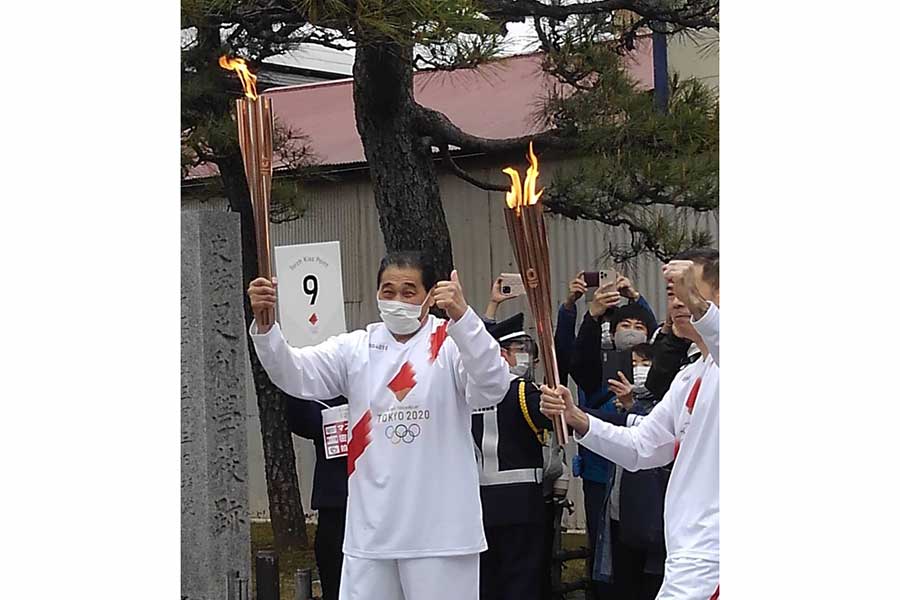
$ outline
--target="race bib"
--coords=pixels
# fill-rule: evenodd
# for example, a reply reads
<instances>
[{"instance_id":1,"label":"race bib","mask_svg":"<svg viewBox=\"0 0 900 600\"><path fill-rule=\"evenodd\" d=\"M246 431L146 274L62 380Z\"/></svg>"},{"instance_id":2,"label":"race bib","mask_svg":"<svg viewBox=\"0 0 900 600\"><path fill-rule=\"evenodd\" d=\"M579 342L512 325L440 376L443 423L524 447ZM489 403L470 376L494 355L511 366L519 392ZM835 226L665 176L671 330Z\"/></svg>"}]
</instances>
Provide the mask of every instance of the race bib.
<instances>
[{"instance_id":1,"label":"race bib","mask_svg":"<svg viewBox=\"0 0 900 600\"><path fill-rule=\"evenodd\" d=\"M327 459L347 456L348 452L349 424L349 410L348 405L340 406L322 410L323 435L325 450L325 455Z\"/></svg>"}]
</instances>

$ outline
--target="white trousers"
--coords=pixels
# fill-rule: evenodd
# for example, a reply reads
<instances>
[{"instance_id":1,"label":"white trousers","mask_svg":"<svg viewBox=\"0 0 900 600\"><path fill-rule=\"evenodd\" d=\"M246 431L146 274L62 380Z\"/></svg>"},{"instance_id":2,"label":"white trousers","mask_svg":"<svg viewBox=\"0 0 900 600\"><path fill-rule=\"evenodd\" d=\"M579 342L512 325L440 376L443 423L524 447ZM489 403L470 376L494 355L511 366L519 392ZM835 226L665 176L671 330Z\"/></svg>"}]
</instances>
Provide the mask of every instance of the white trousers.
<instances>
[{"instance_id":1,"label":"white trousers","mask_svg":"<svg viewBox=\"0 0 900 600\"><path fill-rule=\"evenodd\" d=\"M479 553L459 556L406 559L373 559L357 558L344 555L341 578L339 600L478 600L479 590Z\"/></svg>"},{"instance_id":2,"label":"white trousers","mask_svg":"<svg viewBox=\"0 0 900 600\"><path fill-rule=\"evenodd\" d=\"M672 559L667 557L663 584L655 600L714 600L718 599L719 575L719 562L710 560L693 558L678 558Z\"/></svg>"}]
</instances>

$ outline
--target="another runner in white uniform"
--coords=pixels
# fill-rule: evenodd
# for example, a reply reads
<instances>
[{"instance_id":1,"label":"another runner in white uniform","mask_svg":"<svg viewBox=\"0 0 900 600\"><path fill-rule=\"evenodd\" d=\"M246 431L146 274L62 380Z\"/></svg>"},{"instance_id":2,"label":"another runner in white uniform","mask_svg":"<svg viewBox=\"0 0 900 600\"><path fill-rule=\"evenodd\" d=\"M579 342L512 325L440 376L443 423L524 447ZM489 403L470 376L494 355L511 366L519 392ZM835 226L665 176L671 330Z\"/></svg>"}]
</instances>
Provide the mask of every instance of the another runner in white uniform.
<instances>
[{"instance_id":1,"label":"another runner in white uniform","mask_svg":"<svg viewBox=\"0 0 900 600\"><path fill-rule=\"evenodd\" d=\"M250 330L260 361L276 386L297 397L324 399L344 395L349 401L348 502L340 599L408 600L477 599L479 554L487 548L482 523L478 475L471 432L471 411L501 402L509 386L508 367L500 355L498 344L486 331L480 318L464 302L454 274L451 282L439 282L430 296L456 320L446 321L427 314L422 270L386 267L380 275L379 302L384 322L332 338L316 346L299 349L288 346L277 324L261 335L254 322ZM403 289L410 290L416 283L421 289L414 302L404 302Z\"/></svg>"},{"instance_id":2,"label":"another runner in white uniform","mask_svg":"<svg viewBox=\"0 0 900 600\"><path fill-rule=\"evenodd\" d=\"M675 460L666 493L664 518L667 554L664 581L656 600L716 600L719 594L719 309L715 303L705 301L707 297L718 301L718 254L715 253L715 286L699 281L705 295L699 296L697 285L701 270L690 262L674 261L667 266L666 274L677 296L675 326L679 334L689 331L682 319L689 319L693 331L681 337L693 337L704 357L679 373L664 397L651 413L634 426L625 427L609 424L579 410L565 388L557 388L557 395L543 387L542 409L549 416L562 413L575 430L576 442L631 471L665 466ZM682 321L680 332L678 310Z\"/></svg>"}]
</instances>

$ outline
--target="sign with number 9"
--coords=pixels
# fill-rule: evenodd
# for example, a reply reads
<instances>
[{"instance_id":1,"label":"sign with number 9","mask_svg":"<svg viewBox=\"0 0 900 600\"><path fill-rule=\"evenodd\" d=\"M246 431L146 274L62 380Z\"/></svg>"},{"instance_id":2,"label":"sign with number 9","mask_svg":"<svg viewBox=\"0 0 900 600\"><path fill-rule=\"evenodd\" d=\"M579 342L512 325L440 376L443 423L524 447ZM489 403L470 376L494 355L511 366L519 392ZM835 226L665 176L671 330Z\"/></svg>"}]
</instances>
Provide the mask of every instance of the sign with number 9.
<instances>
[{"instance_id":1,"label":"sign with number 9","mask_svg":"<svg viewBox=\"0 0 900 600\"><path fill-rule=\"evenodd\" d=\"M303 290L306 295L311 297L309 302L310 306L315 305L316 299L318 295L318 280L316 276L312 274L304 276L303 283Z\"/></svg>"},{"instance_id":2,"label":"sign with number 9","mask_svg":"<svg viewBox=\"0 0 900 600\"><path fill-rule=\"evenodd\" d=\"M329 242L274 247L275 270L280 290L277 306L278 315L277 319L287 340L292 346L299 347L315 344L346 331L340 249L340 243Z\"/></svg>"}]
</instances>

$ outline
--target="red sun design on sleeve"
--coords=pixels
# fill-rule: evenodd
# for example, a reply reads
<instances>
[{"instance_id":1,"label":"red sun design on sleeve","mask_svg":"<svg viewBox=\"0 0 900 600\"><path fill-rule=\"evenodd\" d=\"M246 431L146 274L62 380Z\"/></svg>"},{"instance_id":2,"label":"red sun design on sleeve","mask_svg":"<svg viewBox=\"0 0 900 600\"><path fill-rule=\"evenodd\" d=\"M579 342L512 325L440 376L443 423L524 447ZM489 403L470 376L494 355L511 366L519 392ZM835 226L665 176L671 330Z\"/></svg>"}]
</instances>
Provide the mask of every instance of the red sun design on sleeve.
<instances>
[{"instance_id":1,"label":"red sun design on sleeve","mask_svg":"<svg viewBox=\"0 0 900 600\"><path fill-rule=\"evenodd\" d=\"M437 358L440 350L447 337L447 332L448 322L444 321L431 335L430 342L430 361L433 363Z\"/></svg>"},{"instance_id":2,"label":"red sun design on sleeve","mask_svg":"<svg viewBox=\"0 0 900 600\"><path fill-rule=\"evenodd\" d=\"M388 388L393 392L398 401L402 402L403 400L416 384L415 376L415 372L411 364L407 361L401 366L400 370L388 384Z\"/></svg>"}]
</instances>

